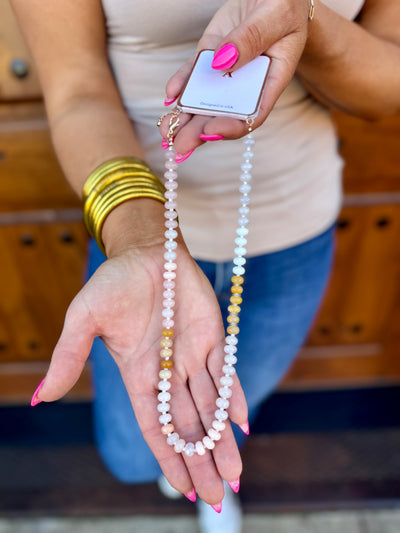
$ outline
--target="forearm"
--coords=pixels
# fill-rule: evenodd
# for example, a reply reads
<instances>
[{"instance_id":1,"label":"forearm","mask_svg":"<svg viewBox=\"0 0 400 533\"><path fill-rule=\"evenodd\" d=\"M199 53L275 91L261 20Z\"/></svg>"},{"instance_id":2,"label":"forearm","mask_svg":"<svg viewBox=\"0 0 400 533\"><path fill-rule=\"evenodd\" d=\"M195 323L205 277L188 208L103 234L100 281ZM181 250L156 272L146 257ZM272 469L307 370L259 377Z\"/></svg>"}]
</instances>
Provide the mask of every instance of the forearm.
<instances>
[{"instance_id":1,"label":"forearm","mask_svg":"<svg viewBox=\"0 0 400 533\"><path fill-rule=\"evenodd\" d=\"M393 39L385 39L373 33L374 29L368 31L358 24L345 19L318 1L315 19L310 24L309 33L305 49L297 69L297 75L314 96L324 104L367 119L374 119L398 112L400 108L400 45Z\"/></svg>"}]
</instances>

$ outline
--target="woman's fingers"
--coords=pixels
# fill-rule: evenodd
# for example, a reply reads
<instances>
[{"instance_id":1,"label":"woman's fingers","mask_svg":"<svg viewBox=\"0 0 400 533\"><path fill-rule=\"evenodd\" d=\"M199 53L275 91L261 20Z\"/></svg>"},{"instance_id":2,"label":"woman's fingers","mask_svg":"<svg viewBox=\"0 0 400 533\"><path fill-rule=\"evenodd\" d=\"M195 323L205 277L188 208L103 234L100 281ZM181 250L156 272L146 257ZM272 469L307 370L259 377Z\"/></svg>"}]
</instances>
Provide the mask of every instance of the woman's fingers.
<instances>
[{"instance_id":1,"label":"woman's fingers","mask_svg":"<svg viewBox=\"0 0 400 533\"><path fill-rule=\"evenodd\" d=\"M36 400L49 402L54 401L62 397L74 386L81 374L90 352L93 340L96 334L95 329L95 325L84 304L83 299L79 293L71 304L66 315L63 329L58 342L54 350L48 372L41 387L36 396Z\"/></svg>"}]
</instances>

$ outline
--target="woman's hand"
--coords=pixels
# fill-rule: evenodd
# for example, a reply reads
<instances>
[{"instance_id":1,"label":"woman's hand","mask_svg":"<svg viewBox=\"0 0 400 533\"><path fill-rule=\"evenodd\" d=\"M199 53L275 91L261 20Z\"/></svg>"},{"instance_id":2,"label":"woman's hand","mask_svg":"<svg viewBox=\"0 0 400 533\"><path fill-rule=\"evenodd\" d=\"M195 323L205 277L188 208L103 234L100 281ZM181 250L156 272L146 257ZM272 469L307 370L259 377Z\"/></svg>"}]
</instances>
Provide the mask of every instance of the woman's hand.
<instances>
[{"instance_id":1,"label":"woman's hand","mask_svg":"<svg viewBox=\"0 0 400 533\"><path fill-rule=\"evenodd\" d=\"M161 433L157 400L160 365L160 344L162 325L163 276L163 243L156 246L129 249L112 257L101 266L74 299L68 310L63 331L54 352L49 370L39 394L40 401L53 401L67 393L79 378L90 351L93 337L100 336L117 363L126 386L139 424L145 438L171 484L182 493L187 493L194 487L199 495L210 504L218 504L223 498L222 478L232 482L241 474L241 460L229 423L212 453L190 457L177 453L166 442L166 436ZM194 442L202 438L214 418L224 355L224 333L220 310L212 288L181 242L178 251L178 271L176 291L174 350L171 386L171 412L176 430L185 440ZM247 419L247 407L239 381L235 375L229 415L234 422L242 425ZM114 394L112 390L103 393Z\"/></svg>"},{"instance_id":2,"label":"woman's hand","mask_svg":"<svg viewBox=\"0 0 400 533\"><path fill-rule=\"evenodd\" d=\"M238 52L238 59L228 71L234 71L261 54L267 54L272 59L265 90L258 115L255 120L254 129L263 123L277 100L292 78L306 43L308 28L308 19L310 11L310 0L228 0L211 20L198 44L197 51L204 49L215 49L217 53L225 45L229 43L235 46ZM229 118L182 114L180 128L176 136L175 145L177 152L184 155L203 143L199 135L219 135L226 139L233 139L246 135L248 128L244 121ZM193 64L193 58L168 81L166 92L168 100L173 100L180 94ZM167 121L164 121L160 129L161 135L165 138L167 134Z\"/></svg>"}]
</instances>

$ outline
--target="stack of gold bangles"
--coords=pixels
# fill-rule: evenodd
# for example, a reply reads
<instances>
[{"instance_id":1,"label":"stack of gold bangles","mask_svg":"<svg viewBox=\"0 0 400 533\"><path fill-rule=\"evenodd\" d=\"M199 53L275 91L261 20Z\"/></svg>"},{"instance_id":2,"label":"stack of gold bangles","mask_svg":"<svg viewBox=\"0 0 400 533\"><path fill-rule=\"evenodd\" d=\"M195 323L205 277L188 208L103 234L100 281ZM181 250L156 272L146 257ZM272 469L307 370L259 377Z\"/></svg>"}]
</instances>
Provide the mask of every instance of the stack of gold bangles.
<instances>
[{"instance_id":1,"label":"stack of gold bangles","mask_svg":"<svg viewBox=\"0 0 400 533\"><path fill-rule=\"evenodd\" d=\"M84 221L90 235L95 238L101 250L105 252L101 237L101 232L105 219L113 209L124 202L132 199L145 197L155 199L165 203L165 187L153 173L146 163L136 157L121 157L107 161L99 166L93 171L85 182L83 190L84 212Z\"/></svg>"}]
</instances>

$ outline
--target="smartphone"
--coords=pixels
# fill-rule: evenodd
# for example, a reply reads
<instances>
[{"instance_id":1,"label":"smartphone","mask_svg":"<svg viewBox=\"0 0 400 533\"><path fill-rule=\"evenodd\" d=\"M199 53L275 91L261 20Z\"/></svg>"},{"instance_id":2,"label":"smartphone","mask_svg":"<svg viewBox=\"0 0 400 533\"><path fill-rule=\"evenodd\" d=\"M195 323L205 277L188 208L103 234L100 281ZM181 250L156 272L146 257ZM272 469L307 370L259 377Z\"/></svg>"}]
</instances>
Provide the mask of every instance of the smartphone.
<instances>
[{"instance_id":1,"label":"smartphone","mask_svg":"<svg viewBox=\"0 0 400 533\"><path fill-rule=\"evenodd\" d=\"M268 56L262 55L256 58L249 63L234 72L226 72L213 69L211 65L214 55L214 50L201 50L198 55L183 91L177 103L177 108L187 113L217 116L223 116L241 119L253 118L257 115L266 81L271 60Z\"/></svg>"}]
</instances>

